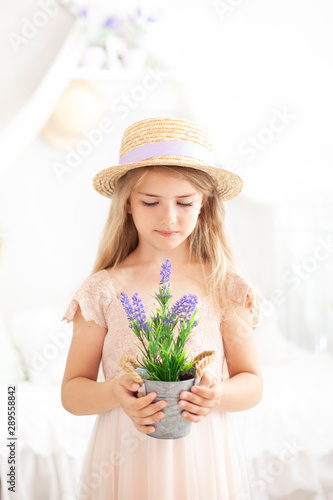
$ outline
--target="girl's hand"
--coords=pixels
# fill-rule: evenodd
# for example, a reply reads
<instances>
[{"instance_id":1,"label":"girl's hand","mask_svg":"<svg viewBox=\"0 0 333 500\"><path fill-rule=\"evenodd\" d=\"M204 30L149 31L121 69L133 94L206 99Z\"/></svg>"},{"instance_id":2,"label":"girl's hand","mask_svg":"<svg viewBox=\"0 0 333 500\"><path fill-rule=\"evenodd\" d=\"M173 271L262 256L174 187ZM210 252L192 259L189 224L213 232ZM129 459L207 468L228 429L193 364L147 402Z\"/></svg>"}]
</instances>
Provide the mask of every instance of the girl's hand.
<instances>
[{"instance_id":1,"label":"girl's hand","mask_svg":"<svg viewBox=\"0 0 333 500\"><path fill-rule=\"evenodd\" d=\"M134 382L129 375L123 375L113 380L113 392L119 404L127 415L131 418L137 430L146 434L154 432L155 428L151 424L164 418L164 414L161 410L167 406L166 401L161 401L154 403L151 402L156 398L156 393L154 392L142 397L138 398L134 395L139 390L140 384Z\"/></svg>"},{"instance_id":2,"label":"girl's hand","mask_svg":"<svg viewBox=\"0 0 333 500\"><path fill-rule=\"evenodd\" d=\"M223 382L217 380L207 372L204 372L201 380L200 385L192 386L190 392L182 392L180 395L181 401L179 402L179 406L186 411L182 412L182 416L188 420L195 423L199 422L215 408L219 406L223 390L222 387Z\"/></svg>"}]
</instances>

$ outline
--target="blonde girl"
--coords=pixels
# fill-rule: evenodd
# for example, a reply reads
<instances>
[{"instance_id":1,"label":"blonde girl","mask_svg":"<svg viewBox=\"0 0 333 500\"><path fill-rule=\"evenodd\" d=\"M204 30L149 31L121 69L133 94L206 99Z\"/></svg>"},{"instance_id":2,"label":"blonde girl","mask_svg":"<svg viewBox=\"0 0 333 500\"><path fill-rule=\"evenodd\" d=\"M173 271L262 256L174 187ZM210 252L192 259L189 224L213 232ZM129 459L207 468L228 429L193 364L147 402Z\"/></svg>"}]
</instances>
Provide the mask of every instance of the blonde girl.
<instances>
[{"instance_id":1,"label":"blonde girl","mask_svg":"<svg viewBox=\"0 0 333 500\"><path fill-rule=\"evenodd\" d=\"M248 409L259 403L262 397L263 383L253 333L259 315L254 290L238 271L232 256L224 225L224 202L240 193L243 181L235 174L214 166L212 143L205 131L190 121L166 118L150 118L133 124L125 131L122 141L119 164L101 171L94 178L94 187L99 193L112 199L109 212L91 274L76 291L63 317L68 322L73 321L73 335L62 385L62 402L67 411L77 415L98 414L95 426L91 435L77 492L77 500L246 500L251 498L248 476L240 442L230 413ZM216 350L219 356L206 370L199 385L180 395L179 406L183 409L182 416L193 423L190 434L184 438L173 440L150 439L155 422L164 417L165 401L154 403L156 392L137 399L138 384L120 369L119 360L125 354L138 355L140 351L120 301L121 291L131 296L137 290L148 312L154 305L153 292L158 284L161 264L168 258L172 262L171 286L174 302L187 293L197 294L199 301L197 315L199 322L186 346L193 356L204 350ZM101 363L106 381L96 381Z\"/></svg>"}]
</instances>

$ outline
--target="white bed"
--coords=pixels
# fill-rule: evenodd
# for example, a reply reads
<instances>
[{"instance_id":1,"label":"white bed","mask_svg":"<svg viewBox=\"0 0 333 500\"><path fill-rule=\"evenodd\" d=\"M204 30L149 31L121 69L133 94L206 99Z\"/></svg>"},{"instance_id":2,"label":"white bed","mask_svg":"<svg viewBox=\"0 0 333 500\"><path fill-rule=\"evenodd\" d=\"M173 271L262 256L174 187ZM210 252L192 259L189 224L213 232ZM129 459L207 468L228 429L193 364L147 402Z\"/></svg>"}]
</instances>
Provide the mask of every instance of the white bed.
<instances>
[{"instance_id":1,"label":"white bed","mask_svg":"<svg viewBox=\"0 0 333 500\"><path fill-rule=\"evenodd\" d=\"M1 410L0 421L1 437L0 460L1 488L1 499L38 500L74 500L75 488L90 435L96 416L73 416L63 409L60 399L60 385L71 335L71 325L59 321L64 307L51 306L36 310L23 311L6 323L0 321L1 335L1 368L0 372ZM250 478L253 500L295 499L300 500L333 500L333 354L314 354L299 348L284 340L273 323L257 328L257 339L265 383L264 398L258 406L244 412L234 413L233 417L241 435ZM17 389L17 399L16 496L10 495L7 489L8 452L7 443L7 387L14 382Z\"/></svg>"},{"instance_id":2,"label":"white bed","mask_svg":"<svg viewBox=\"0 0 333 500\"><path fill-rule=\"evenodd\" d=\"M264 396L259 405L247 411L234 414L243 440L254 500L296 499L303 500L333 500L333 494L333 354L316 354L299 348L282 338L275 326L273 324L257 329L257 341L265 381Z\"/></svg>"}]
</instances>

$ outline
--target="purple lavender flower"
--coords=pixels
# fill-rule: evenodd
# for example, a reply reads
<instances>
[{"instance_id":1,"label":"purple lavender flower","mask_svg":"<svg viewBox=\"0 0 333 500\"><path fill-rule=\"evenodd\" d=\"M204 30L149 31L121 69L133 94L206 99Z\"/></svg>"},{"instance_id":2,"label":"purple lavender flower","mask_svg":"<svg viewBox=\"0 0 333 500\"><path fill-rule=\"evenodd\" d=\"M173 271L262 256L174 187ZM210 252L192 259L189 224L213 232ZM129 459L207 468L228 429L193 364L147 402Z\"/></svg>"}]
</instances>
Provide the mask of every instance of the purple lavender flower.
<instances>
[{"instance_id":1,"label":"purple lavender flower","mask_svg":"<svg viewBox=\"0 0 333 500\"><path fill-rule=\"evenodd\" d=\"M82 8L80 9L79 10L79 15L84 18L87 18L89 14L89 8Z\"/></svg>"},{"instance_id":2,"label":"purple lavender flower","mask_svg":"<svg viewBox=\"0 0 333 500\"><path fill-rule=\"evenodd\" d=\"M165 304L169 301L172 296L170 293L171 266L171 262L170 259L166 259L166 261L162 264L160 273L161 277L161 279L159 285L159 292L160 293L156 294L156 298L159 300L160 304Z\"/></svg>"},{"instance_id":3,"label":"purple lavender flower","mask_svg":"<svg viewBox=\"0 0 333 500\"><path fill-rule=\"evenodd\" d=\"M185 321L189 321L198 303L198 299L196 295L188 294L190 295L185 295L174 304L171 310L170 318L175 318L179 317L179 319Z\"/></svg>"},{"instance_id":4,"label":"purple lavender flower","mask_svg":"<svg viewBox=\"0 0 333 500\"><path fill-rule=\"evenodd\" d=\"M134 293L131 301L126 293L122 292L120 300L129 320L131 328L141 343L142 360L139 365L146 369L153 380L172 381L178 380L179 374L185 366L186 370L194 364L189 360L184 349L187 339L193 329L198 323L195 319L196 307L198 303L197 295L185 295L180 299L169 310L169 303L171 296L170 291L171 259L166 259L160 270L161 278L159 288L159 294L155 292L155 296L160 306L151 316L151 320L147 320L143 304L138 292Z\"/></svg>"},{"instance_id":5,"label":"purple lavender flower","mask_svg":"<svg viewBox=\"0 0 333 500\"><path fill-rule=\"evenodd\" d=\"M137 8L134 12L134 13L129 16L129 20L134 24L138 21L146 21L149 23L155 22L157 20L158 16L153 13L146 15L144 13L141 7L137 7Z\"/></svg>"},{"instance_id":6,"label":"purple lavender flower","mask_svg":"<svg viewBox=\"0 0 333 500\"><path fill-rule=\"evenodd\" d=\"M120 300L122 305L129 320L130 321L134 320L133 315L133 308L131 304L128 296L125 292L121 292L121 296Z\"/></svg>"},{"instance_id":7,"label":"purple lavender flower","mask_svg":"<svg viewBox=\"0 0 333 500\"><path fill-rule=\"evenodd\" d=\"M136 21L142 17L142 11L140 7L138 7L134 13L130 15L129 14L129 19L134 25Z\"/></svg>"},{"instance_id":8,"label":"purple lavender flower","mask_svg":"<svg viewBox=\"0 0 333 500\"><path fill-rule=\"evenodd\" d=\"M112 30L117 30L119 26L120 26L122 22L117 16L114 15L107 18L106 19L104 23L104 26Z\"/></svg>"},{"instance_id":9,"label":"purple lavender flower","mask_svg":"<svg viewBox=\"0 0 333 500\"><path fill-rule=\"evenodd\" d=\"M138 296L138 292L134 292L132 299L133 305L132 305L128 296L125 292L121 292L121 296L120 300L128 319L130 322L129 327L133 329L133 321L138 329L142 329L147 332L146 314L141 300Z\"/></svg>"},{"instance_id":10,"label":"purple lavender flower","mask_svg":"<svg viewBox=\"0 0 333 500\"><path fill-rule=\"evenodd\" d=\"M139 328L147 329L146 320L146 316L142 301L138 296L138 292L134 292L132 299L133 305L133 317L134 321L138 324Z\"/></svg>"},{"instance_id":11,"label":"purple lavender flower","mask_svg":"<svg viewBox=\"0 0 333 500\"><path fill-rule=\"evenodd\" d=\"M162 263L160 274L161 276L160 285L168 284L169 285L170 284L171 274L171 269L172 267L170 259L166 259L165 263L163 265Z\"/></svg>"},{"instance_id":12,"label":"purple lavender flower","mask_svg":"<svg viewBox=\"0 0 333 500\"><path fill-rule=\"evenodd\" d=\"M174 323L175 323L175 319L167 315L164 320L164 324L167 328L167 326L173 327Z\"/></svg>"}]
</instances>

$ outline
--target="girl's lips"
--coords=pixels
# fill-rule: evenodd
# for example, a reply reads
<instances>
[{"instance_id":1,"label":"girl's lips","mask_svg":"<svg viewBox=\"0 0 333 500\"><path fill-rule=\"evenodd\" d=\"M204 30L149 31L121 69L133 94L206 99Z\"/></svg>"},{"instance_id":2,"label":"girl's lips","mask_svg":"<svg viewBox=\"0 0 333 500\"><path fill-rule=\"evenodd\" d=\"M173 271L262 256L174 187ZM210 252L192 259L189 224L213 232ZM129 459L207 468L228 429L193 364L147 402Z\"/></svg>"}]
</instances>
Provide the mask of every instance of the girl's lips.
<instances>
[{"instance_id":1,"label":"girl's lips","mask_svg":"<svg viewBox=\"0 0 333 500\"><path fill-rule=\"evenodd\" d=\"M178 231L171 232L167 232L159 231L156 230L157 233L163 236L168 237L172 236L178 233Z\"/></svg>"}]
</instances>

